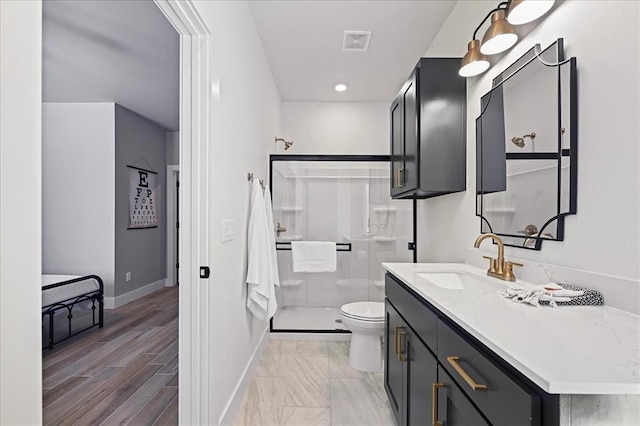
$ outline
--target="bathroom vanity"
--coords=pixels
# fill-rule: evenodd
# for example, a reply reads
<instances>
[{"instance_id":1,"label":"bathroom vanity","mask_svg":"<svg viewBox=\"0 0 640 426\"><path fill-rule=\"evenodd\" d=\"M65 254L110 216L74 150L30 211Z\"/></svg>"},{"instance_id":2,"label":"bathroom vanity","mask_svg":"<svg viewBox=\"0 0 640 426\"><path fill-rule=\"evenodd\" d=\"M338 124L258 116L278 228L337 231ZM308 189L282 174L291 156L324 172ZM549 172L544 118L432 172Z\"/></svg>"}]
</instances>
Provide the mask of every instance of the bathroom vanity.
<instances>
[{"instance_id":1,"label":"bathroom vanity","mask_svg":"<svg viewBox=\"0 0 640 426\"><path fill-rule=\"evenodd\" d=\"M636 315L604 306L594 307L536 307L515 303L496 294L510 284L487 276L483 270L467 264L411 264L389 263L382 266L386 269L385 387L398 425L506 425L637 424L640 413L640 318Z\"/></svg>"}]
</instances>

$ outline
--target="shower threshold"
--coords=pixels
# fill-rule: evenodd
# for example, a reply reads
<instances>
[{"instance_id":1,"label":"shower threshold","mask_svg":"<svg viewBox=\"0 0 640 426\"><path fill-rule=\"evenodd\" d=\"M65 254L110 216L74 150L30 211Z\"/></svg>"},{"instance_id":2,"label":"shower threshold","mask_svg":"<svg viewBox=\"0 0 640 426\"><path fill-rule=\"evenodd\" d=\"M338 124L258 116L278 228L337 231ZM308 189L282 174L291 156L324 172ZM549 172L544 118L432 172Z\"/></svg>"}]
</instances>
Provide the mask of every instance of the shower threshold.
<instances>
[{"instance_id":1,"label":"shower threshold","mask_svg":"<svg viewBox=\"0 0 640 426\"><path fill-rule=\"evenodd\" d=\"M285 330L289 332L293 330L303 332L313 331L342 332L346 331L341 319L340 308L332 307L316 307L288 306L280 309L273 318L273 331Z\"/></svg>"}]
</instances>

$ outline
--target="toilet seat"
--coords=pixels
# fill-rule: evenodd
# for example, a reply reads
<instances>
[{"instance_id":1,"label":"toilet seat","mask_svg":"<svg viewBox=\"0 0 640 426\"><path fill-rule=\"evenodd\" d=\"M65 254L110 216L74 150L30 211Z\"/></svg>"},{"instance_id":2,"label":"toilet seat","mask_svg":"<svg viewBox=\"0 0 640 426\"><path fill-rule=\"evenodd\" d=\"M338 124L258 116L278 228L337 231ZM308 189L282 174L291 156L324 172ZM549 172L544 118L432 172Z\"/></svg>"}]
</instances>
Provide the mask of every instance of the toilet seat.
<instances>
[{"instance_id":1,"label":"toilet seat","mask_svg":"<svg viewBox=\"0 0 640 426\"><path fill-rule=\"evenodd\" d=\"M384 322L385 318L385 310L384 303L378 302L356 302L352 303L346 304L341 307L341 314L345 317L360 321L369 322Z\"/></svg>"}]
</instances>

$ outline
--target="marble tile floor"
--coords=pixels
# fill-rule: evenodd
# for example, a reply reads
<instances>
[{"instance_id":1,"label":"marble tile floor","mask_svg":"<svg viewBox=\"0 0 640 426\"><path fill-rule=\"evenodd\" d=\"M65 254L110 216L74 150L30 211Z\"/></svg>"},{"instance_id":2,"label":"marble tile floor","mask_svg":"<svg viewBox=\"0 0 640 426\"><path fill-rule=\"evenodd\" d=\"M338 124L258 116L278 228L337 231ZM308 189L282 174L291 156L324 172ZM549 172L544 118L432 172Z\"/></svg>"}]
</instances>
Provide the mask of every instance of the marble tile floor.
<instances>
[{"instance_id":1,"label":"marble tile floor","mask_svg":"<svg viewBox=\"0 0 640 426\"><path fill-rule=\"evenodd\" d=\"M301 426L395 426L383 383L383 373L368 373L353 369L348 362L349 342L270 340L234 420L233 426L274 426L278 425Z\"/></svg>"}]
</instances>

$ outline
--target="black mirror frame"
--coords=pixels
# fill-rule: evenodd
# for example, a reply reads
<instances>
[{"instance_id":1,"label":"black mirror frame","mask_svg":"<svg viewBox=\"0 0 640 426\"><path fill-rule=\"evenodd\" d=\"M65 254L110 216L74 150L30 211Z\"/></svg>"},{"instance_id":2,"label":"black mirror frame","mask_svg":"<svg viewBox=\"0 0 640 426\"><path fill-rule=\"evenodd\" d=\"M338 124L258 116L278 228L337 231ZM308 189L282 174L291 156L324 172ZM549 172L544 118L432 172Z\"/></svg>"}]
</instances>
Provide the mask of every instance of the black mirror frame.
<instances>
[{"instance_id":1,"label":"black mirror frame","mask_svg":"<svg viewBox=\"0 0 640 426\"><path fill-rule=\"evenodd\" d=\"M561 37L541 52L540 46L536 45L519 58L504 71L493 79L491 90L481 97L481 114L476 120L476 168L477 183L476 198L476 216L480 217L480 233L483 233L483 222L490 231L500 236L522 240L524 245L518 245L505 241L505 245L530 250L540 250L543 241L563 241L565 229L564 218L568 215L577 214L577 189L578 163L577 134L578 130L577 111L577 68L575 56L565 60L564 53L564 41ZM502 84L534 60L539 60L543 65L557 68L558 138L558 152L524 153L505 153L505 159L537 159L558 160L557 214L547 220L538 232L537 237L501 233L493 229L490 223L483 214L483 195L488 192L483 191L482 154L482 115L486 110L492 93L496 90L502 88ZM569 122L569 149L562 149L562 102L561 83L565 64L568 65L569 79ZM562 211L561 188L562 177L561 175L562 159L569 157L569 196L568 211ZM557 222L555 239L541 237L545 229L555 221ZM557 63L547 63L541 56L552 48L556 49ZM530 247L525 245L526 240L533 240L534 244Z\"/></svg>"}]
</instances>

